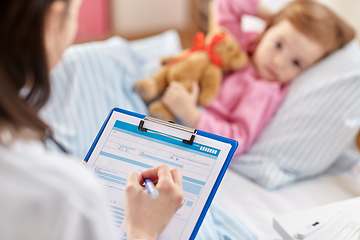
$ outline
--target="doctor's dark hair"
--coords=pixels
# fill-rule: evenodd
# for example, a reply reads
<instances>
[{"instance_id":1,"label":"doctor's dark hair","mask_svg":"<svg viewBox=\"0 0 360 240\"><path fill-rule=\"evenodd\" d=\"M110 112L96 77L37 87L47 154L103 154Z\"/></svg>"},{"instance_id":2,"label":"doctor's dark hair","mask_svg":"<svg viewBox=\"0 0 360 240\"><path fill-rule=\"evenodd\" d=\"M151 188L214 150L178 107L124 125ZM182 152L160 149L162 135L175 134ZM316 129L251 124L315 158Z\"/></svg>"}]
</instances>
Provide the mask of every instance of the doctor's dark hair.
<instances>
[{"instance_id":1,"label":"doctor's dark hair","mask_svg":"<svg viewBox=\"0 0 360 240\"><path fill-rule=\"evenodd\" d=\"M266 27L266 30L283 20L288 20L298 31L302 33L310 39L322 45L325 49L325 57L335 51L343 47L353 39L355 38L355 32L353 28L340 17L324 5L314 0L294 0L288 4L279 12L270 18Z\"/></svg>"},{"instance_id":2,"label":"doctor's dark hair","mask_svg":"<svg viewBox=\"0 0 360 240\"><path fill-rule=\"evenodd\" d=\"M12 134L21 135L22 130L32 130L39 138L43 138L46 130L48 127L37 115L38 110L47 102L50 92L49 72L44 41L44 22L45 16L51 5L56 0L2 0L0 4L0 145L2 142L1 133L6 129L10 130ZM29 86L29 92L25 97L20 97L19 91L26 85Z\"/></svg>"}]
</instances>

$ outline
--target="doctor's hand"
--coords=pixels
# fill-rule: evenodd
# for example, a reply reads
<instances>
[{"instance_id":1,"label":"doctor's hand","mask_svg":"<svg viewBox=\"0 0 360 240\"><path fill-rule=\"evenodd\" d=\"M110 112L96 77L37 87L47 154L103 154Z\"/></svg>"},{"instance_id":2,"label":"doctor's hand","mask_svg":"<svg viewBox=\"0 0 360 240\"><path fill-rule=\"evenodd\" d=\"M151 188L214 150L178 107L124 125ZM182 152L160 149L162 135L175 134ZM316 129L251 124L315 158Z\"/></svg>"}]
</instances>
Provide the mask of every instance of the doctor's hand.
<instances>
[{"instance_id":1,"label":"doctor's hand","mask_svg":"<svg viewBox=\"0 0 360 240\"><path fill-rule=\"evenodd\" d=\"M167 165L163 164L162 165L149 169L141 173L141 175L135 172L130 173L127 180L125 195L125 211L127 238L128 240L137 239L155 240L165 228L178 209L182 206L183 202L182 176L180 168L174 168L170 170ZM151 179L159 192L159 195L157 199L152 199L143 186L144 180L147 178Z\"/></svg>"},{"instance_id":2,"label":"doctor's hand","mask_svg":"<svg viewBox=\"0 0 360 240\"><path fill-rule=\"evenodd\" d=\"M197 106L198 99L199 95L199 88L198 84L194 82L190 93L181 83L173 81L169 85L166 90L161 100L171 112L185 124L190 127L195 127L200 116L200 112Z\"/></svg>"}]
</instances>

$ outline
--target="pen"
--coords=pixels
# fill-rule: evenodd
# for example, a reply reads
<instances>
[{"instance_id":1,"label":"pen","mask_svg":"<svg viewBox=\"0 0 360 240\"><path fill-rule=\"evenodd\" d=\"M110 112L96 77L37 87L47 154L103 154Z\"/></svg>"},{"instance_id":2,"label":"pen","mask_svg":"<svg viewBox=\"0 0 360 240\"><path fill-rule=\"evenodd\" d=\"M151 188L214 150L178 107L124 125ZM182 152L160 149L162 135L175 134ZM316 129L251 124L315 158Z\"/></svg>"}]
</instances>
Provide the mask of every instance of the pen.
<instances>
[{"instance_id":1,"label":"pen","mask_svg":"<svg viewBox=\"0 0 360 240\"><path fill-rule=\"evenodd\" d=\"M151 198L155 199L158 198L159 194L159 193L154 184L150 179L145 179L145 187L148 193L149 195L150 193Z\"/></svg>"}]
</instances>

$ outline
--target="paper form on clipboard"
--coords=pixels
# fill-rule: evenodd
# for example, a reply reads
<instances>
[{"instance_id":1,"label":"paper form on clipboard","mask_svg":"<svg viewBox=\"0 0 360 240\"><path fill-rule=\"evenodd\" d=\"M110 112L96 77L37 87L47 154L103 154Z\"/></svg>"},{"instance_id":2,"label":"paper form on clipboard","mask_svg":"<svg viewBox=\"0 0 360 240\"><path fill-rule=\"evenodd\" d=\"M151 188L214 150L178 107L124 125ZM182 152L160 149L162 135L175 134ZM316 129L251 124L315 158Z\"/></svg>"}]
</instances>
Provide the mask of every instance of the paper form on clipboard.
<instances>
[{"instance_id":1,"label":"paper form on clipboard","mask_svg":"<svg viewBox=\"0 0 360 240\"><path fill-rule=\"evenodd\" d=\"M184 204L176 213L158 239L165 240L173 240L194 239L232 157L237 147L236 141L168 122L154 119L135 113L120 109L114 108L110 113L99 132L85 159L89 168L100 180L105 187L106 196L118 237L126 240L126 224L124 214L124 204L126 180L129 173L134 171L139 173L144 170L164 163L171 167L179 167L183 175Z\"/></svg>"}]
</instances>

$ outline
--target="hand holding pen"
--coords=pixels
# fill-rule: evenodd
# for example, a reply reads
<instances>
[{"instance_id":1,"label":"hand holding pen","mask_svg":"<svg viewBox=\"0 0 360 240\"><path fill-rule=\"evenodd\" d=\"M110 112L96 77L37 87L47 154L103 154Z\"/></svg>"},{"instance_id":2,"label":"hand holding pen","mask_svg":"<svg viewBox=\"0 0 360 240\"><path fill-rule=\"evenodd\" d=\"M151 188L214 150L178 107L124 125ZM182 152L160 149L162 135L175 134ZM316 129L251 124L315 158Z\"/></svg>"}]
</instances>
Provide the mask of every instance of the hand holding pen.
<instances>
[{"instance_id":1,"label":"hand holding pen","mask_svg":"<svg viewBox=\"0 0 360 240\"><path fill-rule=\"evenodd\" d=\"M183 202L182 176L180 168L174 168L170 170L167 165L163 164L162 165L149 169L141 173L141 175L135 172L130 173L128 177L125 193L125 215L126 221L127 239L148 239L146 240L156 239L164 229L178 209L182 206ZM143 185L145 182L145 188Z\"/></svg>"},{"instance_id":2,"label":"hand holding pen","mask_svg":"<svg viewBox=\"0 0 360 240\"><path fill-rule=\"evenodd\" d=\"M151 180L152 179L146 178L144 181L145 187L148 193L151 197L151 198L156 199L158 198L159 194L159 193L154 184Z\"/></svg>"}]
</instances>

